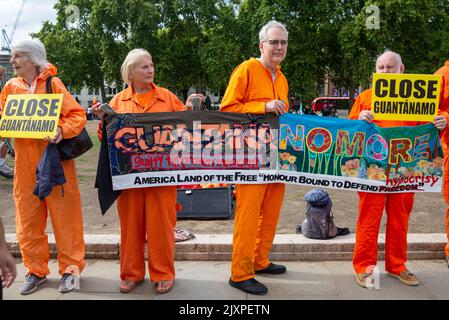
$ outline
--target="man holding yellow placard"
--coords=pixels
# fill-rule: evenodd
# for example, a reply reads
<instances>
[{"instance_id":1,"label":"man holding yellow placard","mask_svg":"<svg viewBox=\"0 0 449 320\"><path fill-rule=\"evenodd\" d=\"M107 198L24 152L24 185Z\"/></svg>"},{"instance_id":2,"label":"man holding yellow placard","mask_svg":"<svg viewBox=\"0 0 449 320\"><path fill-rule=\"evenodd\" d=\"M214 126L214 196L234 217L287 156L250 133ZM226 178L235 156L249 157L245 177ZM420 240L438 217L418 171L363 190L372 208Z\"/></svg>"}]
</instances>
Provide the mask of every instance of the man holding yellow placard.
<instances>
[{"instance_id":1,"label":"man holding yellow placard","mask_svg":"<svg viewBox=\"0 0 449 320\"><path fill-rule=\"evenodd\" d=\"M356 228L356 241L353 259L353 265L355 270L357 283L363 287L369 287L372 281L372 275L377 263L377 252L379 228L384 209L388 217L386 229L385 252L385 269L390 275L399 279L403 284L415 286L419 284L418 278L409 271L405 265L407 258L407 235L409 218L414 202L414 193L382 194L359 192L359 215ZM387 115L387 120L380 120L381 115L373 113L374 102L372 97L376 95L371 88L358 95L349 115L349 119L362 120L384 127L403 126L412 126L419 125L419 121L405 121L410 119L407 114L395 115L391 118ZM404 96L409 94L409 89L401 91L394 85L392 89L388 76L392 74L402 74L405 68L399 54L391 51L387 51L377 58L376 70L380 78L387 79L379 86L373 85L378 95L393 96L400 92ZM438 130L445 130L447 123L446 118L442 115L433 117L433 123ZM428 84L427 96L433 96L439 94L434 91L440 89ZM383 101L394 101L393 99Z\"/></svg>"},{"instance_id":2,"label":"man holding yellow placard","mask_svg":"<svg viewBox=\"0 0 449 320\"><path fill-rule=\"evenodd\" d=\"M50 215L58 252L59 273L62 277L59 286L59 292L68 292L75 288L70 285L73 274L79 274L85 266L84 256L85 254L81 205L74 159L61 162L66 182L63 186L54 188L43 201L32 194L36 184L35 172L38 164L48 144L57 144L63 139L71 138L80 134L86 123L85 111L68 92L61 80L55 77L50 79L50 84L55 95L45 95L47 80L57 74L56 67L47 62L45 47L39 40L22 40L13 45L11 62L14 67L17 77L8 81L1 92L0 105L2 134L15 137L15 153L14 199L16 210L16 224L17 236L24 264L28 270L25 280L20 290L20 294L29 294L35 291L49 273L48 263L50 256L46 231L47 216Z\"/></svg>"}]
</instances>

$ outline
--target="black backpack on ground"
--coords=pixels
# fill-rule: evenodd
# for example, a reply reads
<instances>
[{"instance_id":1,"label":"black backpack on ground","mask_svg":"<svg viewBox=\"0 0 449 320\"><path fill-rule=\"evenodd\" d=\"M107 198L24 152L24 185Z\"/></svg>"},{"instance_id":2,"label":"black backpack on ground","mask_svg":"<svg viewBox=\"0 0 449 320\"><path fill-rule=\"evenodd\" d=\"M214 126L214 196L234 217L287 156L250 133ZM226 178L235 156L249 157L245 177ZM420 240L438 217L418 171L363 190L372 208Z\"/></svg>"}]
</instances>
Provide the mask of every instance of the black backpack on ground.
<instances>
[{"instance_id":1,"label":"black backpack on ground","mask_svg":"<svg viewBox=\"0 0 449 320\"><path fill-rule=\"evenodd\" d=\"M306 218L302 224L297 227L297 232L302 233L305 237L313 239L330 239L340 235L345 235L350 233L349 228L338 228L333 221L332 207L333 203L326 191L321 189L314 189L305 194L305 199L307 202L307 209Z\"/></svg>"}]
</instances>

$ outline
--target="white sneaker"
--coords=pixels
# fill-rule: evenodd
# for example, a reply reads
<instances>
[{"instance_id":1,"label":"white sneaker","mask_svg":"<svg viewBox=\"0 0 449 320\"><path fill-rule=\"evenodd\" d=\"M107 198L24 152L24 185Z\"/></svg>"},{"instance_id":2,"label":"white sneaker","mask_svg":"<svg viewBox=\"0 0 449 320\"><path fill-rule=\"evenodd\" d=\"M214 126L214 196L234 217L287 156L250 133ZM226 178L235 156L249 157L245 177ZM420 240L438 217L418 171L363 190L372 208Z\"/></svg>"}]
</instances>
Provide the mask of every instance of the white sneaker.
<instances>
[{"instance_id":1,"label":"white sneaker","mask_svg":"<svg viewBox=\"0 0 449 320\"><path fill-rule=\"evenodd\" d=\"M14 173L13 169L9 167L5 162L4 164L0 166L0 175L6 178L12 178L14 177Z\"/></svg>"}]
</instances>

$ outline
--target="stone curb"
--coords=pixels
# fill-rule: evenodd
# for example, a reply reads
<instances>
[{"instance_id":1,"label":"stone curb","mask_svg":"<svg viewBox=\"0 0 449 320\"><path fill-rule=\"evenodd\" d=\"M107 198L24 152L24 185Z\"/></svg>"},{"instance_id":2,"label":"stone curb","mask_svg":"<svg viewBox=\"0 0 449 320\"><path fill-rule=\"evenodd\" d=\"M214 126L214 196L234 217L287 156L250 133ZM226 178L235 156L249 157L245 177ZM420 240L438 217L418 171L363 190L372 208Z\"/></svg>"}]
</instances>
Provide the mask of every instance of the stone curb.
<instances>
[{"instance_id":1,"label":"stone curb","mask_svg":"<svg viewBox=\"0 0 449 320\"><path fill-rule=\"evenodd\" d=\"M294 234L278 234L275 238L270 256L273 261L348 261L352 260L355 238L355 233L328 240L315 240L306 238L302 235ZM175 260L208 261L230 261L232 250L232 234L215 235L209 234L198 234L195 239L184 242L177 242L175 250ZM444 259L445 255L444 251L447 239L445 234L408 234L408 260ZM86 259L101 259L112 260L119 259L120 249L120 236L105 234L84 234L85 241ZM6 238L10 252L16 257L21 257L16 235L9 233ZM385 235L380 233L378 244L379 261L384 259L385 241ZM52 259L56 257L57 252L53 234L48 234L48 239Z\"/></svg>"}]
</instances>

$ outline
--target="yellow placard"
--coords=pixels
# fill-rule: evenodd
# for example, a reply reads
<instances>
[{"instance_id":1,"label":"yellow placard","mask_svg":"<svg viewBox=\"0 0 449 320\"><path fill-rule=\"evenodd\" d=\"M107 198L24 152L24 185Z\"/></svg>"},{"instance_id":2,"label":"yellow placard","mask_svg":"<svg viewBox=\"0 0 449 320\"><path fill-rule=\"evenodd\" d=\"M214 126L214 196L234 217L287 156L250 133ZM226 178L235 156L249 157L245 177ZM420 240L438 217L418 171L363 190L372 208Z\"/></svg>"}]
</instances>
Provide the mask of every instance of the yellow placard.
<instances>
[{"instance_id":1,"label":"yellow placard","mask_svg":"<svg viewBox=\"0 0 449 320\"><path fill-rule=\"evenodd\" d=\"M409 74L384 74L374 73L373 78L372 103L371 108L376 120L387 120L416 121L431 122L438 113L441 79L441 75Z\"/></svg>"},{"instance_id":2,"label":"yellow placard","mask_svg":"<svg viewBox=\"0 0 449 320\"><path fill-rule=\"evenodd\" d=\"M8 95L6 102L3 108L0 123L0 137L23 138L42 139L48 136L52 137L56 134L63 98L63 94L26 94L22 95Z\"/></svg>"}]
</instances>

